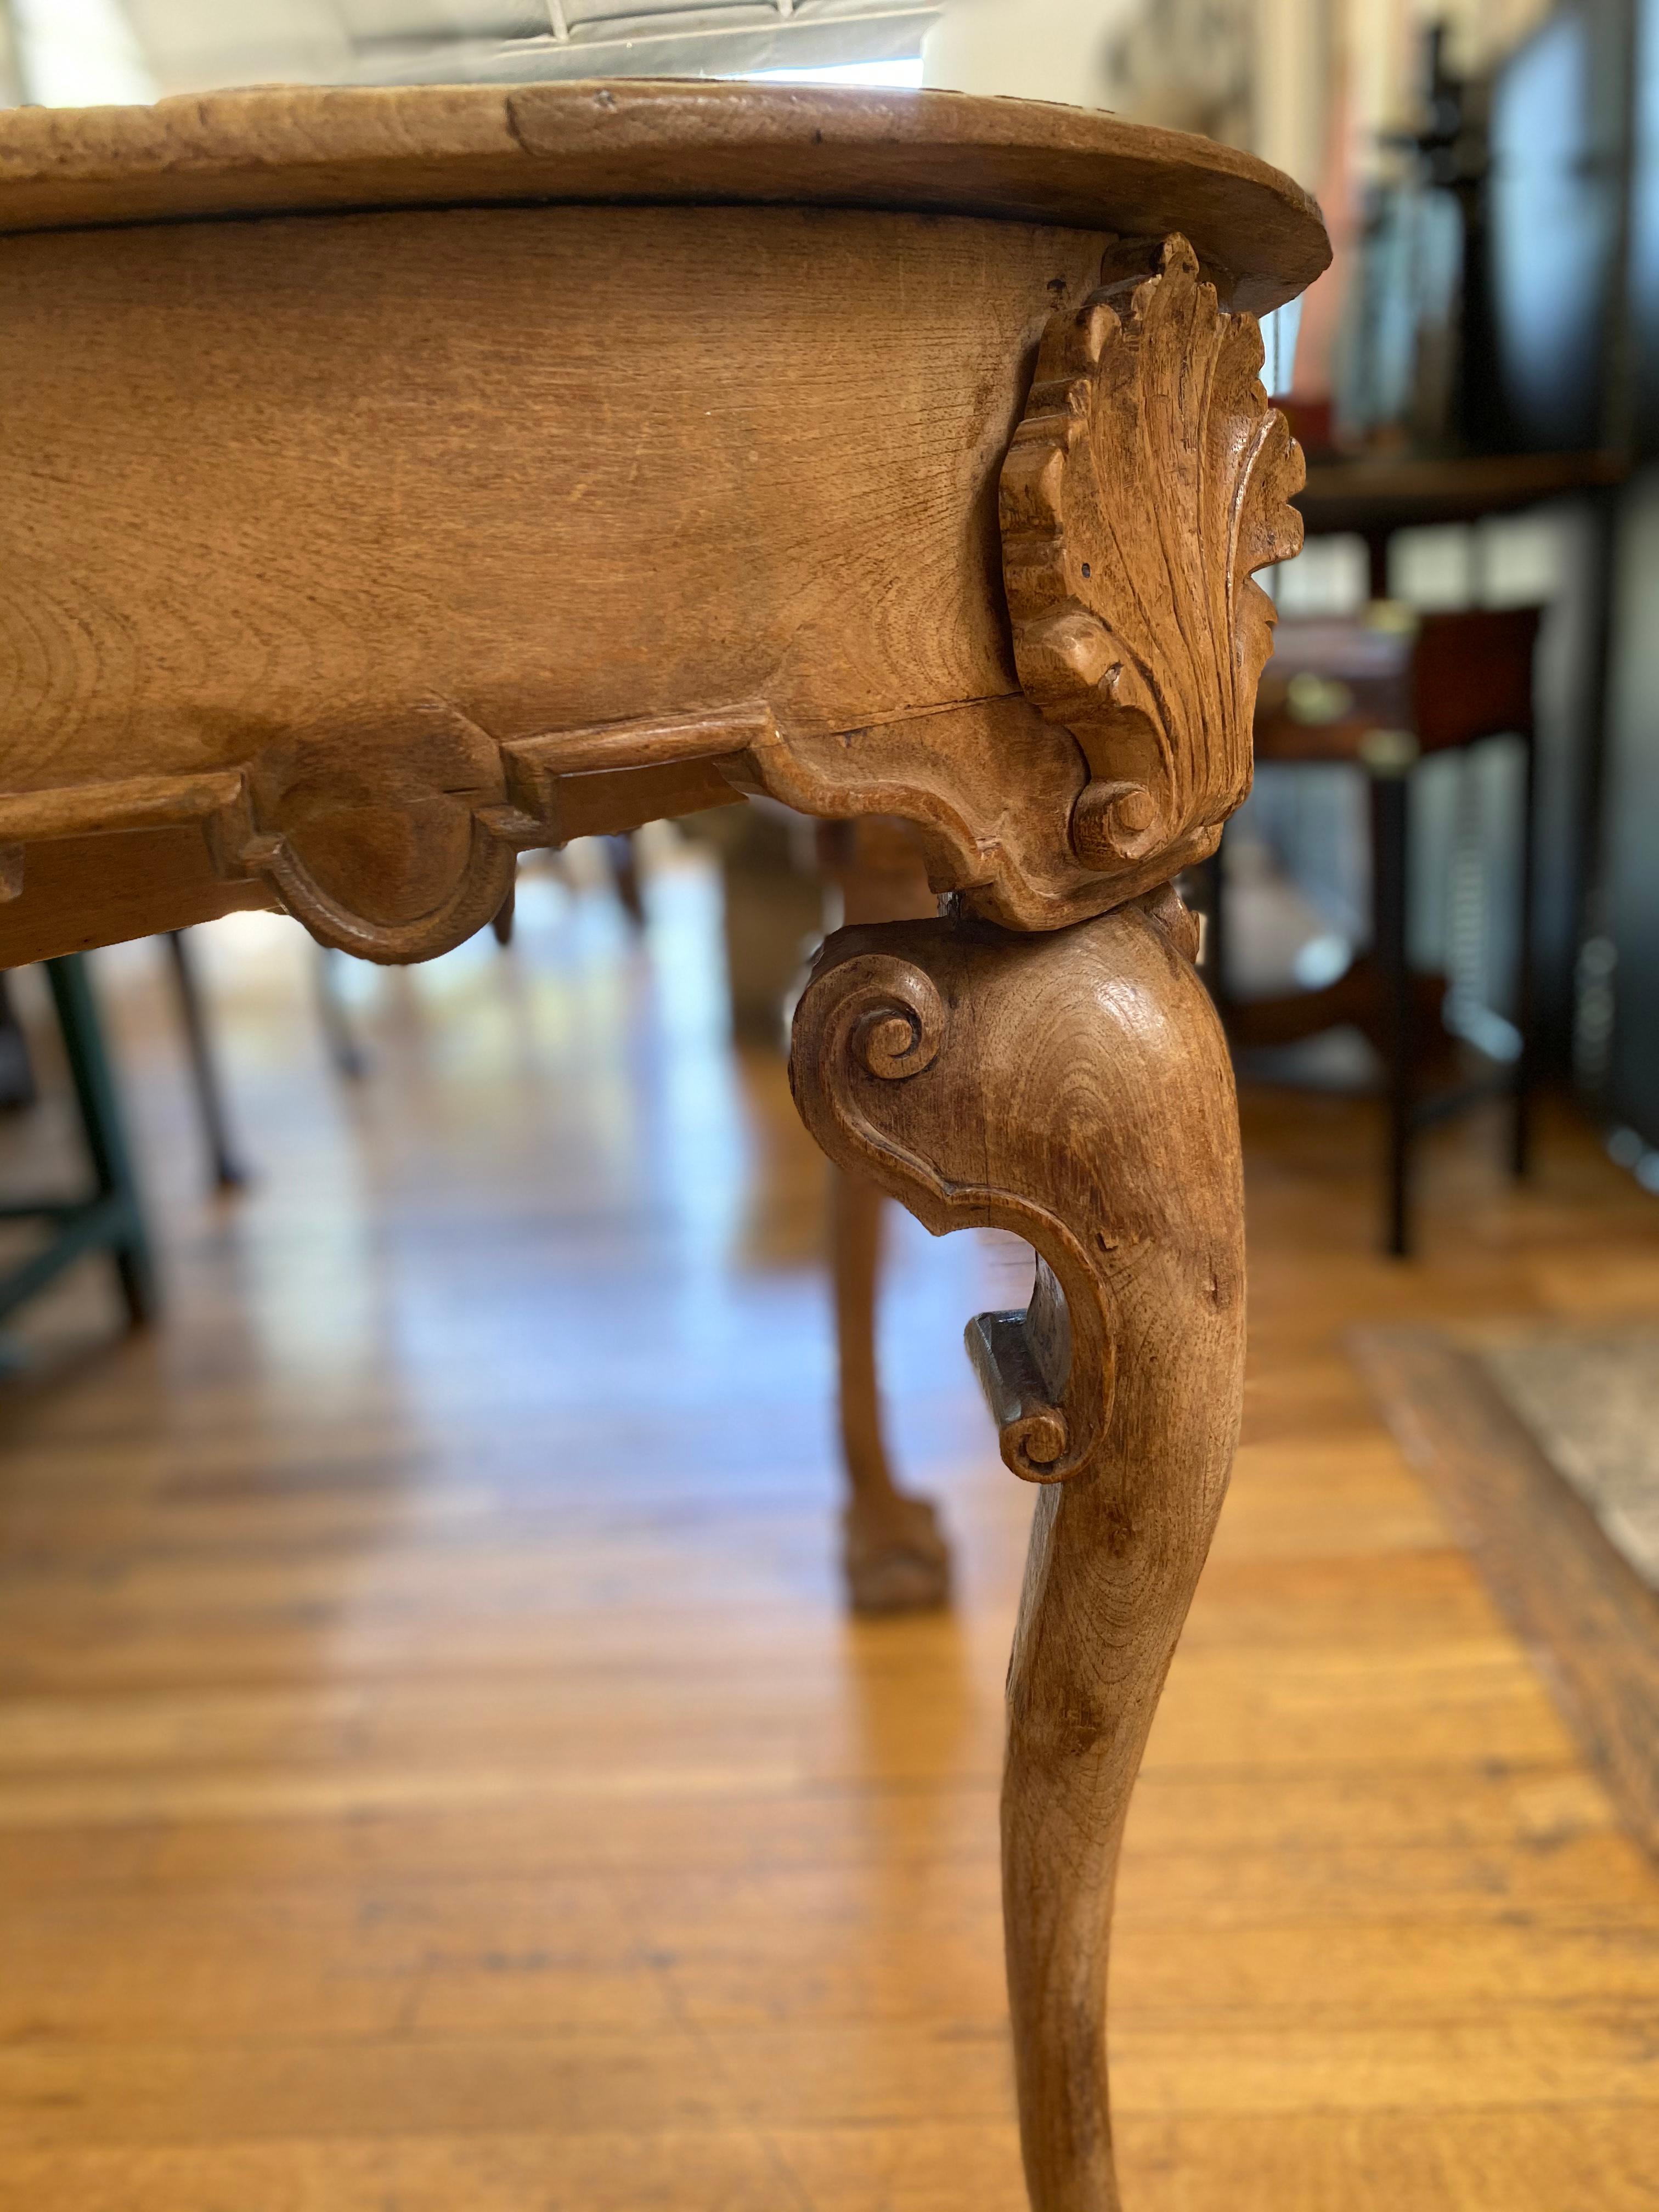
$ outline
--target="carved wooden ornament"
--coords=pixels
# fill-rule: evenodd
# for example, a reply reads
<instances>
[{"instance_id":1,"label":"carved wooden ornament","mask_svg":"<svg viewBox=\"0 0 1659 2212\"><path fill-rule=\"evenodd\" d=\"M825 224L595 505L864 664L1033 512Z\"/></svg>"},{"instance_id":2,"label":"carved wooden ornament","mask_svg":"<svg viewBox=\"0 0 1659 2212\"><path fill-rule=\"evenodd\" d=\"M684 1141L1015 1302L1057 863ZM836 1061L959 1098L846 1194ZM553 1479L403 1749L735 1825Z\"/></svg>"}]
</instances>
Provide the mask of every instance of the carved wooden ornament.
<instances>
[{"instance_id":1,"label":"carved wooden ornament","mask_svg":"<svg viewBox=\"0 0 1659 2212\"><path fill-rule=\"evenodd\" d=\"M1242 1407L1245 1315L1243 1191L1236 1104L1226 1040L1193 963L1196 931L1167 886L1072 928L1016 933L959 917L845 928L827 940L796 1011L790 1079L806 1124L836 1163L890 1191L934 1232L986 1224L1024 1237L1037 1251L1036 1289L1025 1311L979 1316L968 1342L1000 1428L1005 1463L1039 1487L1008 1682L1009 1747L1003 1798L1004 1901L1024 2152L1033 2212L1117 2212L1105 2034L1109 1933L1118 1853L1130 1796L1164 1680L1222 1504Z\"/></svg>"},{"instance_id":2,"label":"carved wooden ornament","mask_svg":"<svg viewBox=\"0 0 1659 2212\"><path fill-rule=\"evenodd\" d=\"M1260 385L1261 337L1251 316L1223 313L1184 238L1164 245L1158 274L1109 281L1048 325L1030 398L1001 471L1002 552L1020 693L934 704L896 720L848 728L784 726L758 696L614 722L498 734L473 700L342 701L325 726L248 730L242 760L186 771L0 795L0 906L24 889L26 848L56 838L197 824L221 879L258 878L325 943L380 962L421 959L445 951L488 921L508 892L518 851L760 793L820 817L898 814L918 826L933 884L978 919L1020 929L1051 930L1127 902L1214 848L1220 823L1249 790L1255 686L1271 646L1273 605L1250 574L1297 550L1302 526L1285 501L1302 482L1301 456Z\"/></svg>"},{"instance_id":3,"label":"carved wooden ornament","mask_svg":"<svg viewBox=\"0 0 1659 2212\"><path fill-rule=\"evenodd\" d=\"M1034 388L1002 471L1000 501L1005 574L1018 670L1026 694L1047 719L1069 728L1086 755L1091 778L1072 811L1072 848L1084 865L1126 875L1134 890L1213 851L1222 823L1249 792L1255 684L1272 647L1274 606L1251 573L1300 550L1303 524L1287 502L1305 479L1302 454L1258 380L1264 355L1255 317L1223 312L1186 239L1167 239L1154 276L1105 281L1078 309L1056 314L1041 347Z\"/></svg>"}]
</instances>

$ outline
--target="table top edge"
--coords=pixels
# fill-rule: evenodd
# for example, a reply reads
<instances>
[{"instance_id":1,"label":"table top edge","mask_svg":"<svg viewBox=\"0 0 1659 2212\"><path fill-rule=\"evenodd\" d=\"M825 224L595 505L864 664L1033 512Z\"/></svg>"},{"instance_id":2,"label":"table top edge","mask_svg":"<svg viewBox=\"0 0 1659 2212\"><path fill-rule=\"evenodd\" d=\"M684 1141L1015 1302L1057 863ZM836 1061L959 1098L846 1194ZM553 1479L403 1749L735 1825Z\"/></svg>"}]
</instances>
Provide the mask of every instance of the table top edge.
<instances>
[{"instance_id":1,"label":"table top edge","mask_svg":"<svg viewBox=\"0 0 1659 2212\"><path fill-rule=\"evenodd\" d=\"M1231 282L1237 304L1260 312L1297 295L1328 264L1330 247L1317 204L1290 179L1252 155L1195 135L1125 122L1104 112L959 94L690 80L623 79L581 83L364 88L276 87L167 99L151 106L13 110L0 115L0 234L172 221L490 203L745 202L875 209L1141 231L1184 230L1208 265Z\"/></svg>"}]
</instances>

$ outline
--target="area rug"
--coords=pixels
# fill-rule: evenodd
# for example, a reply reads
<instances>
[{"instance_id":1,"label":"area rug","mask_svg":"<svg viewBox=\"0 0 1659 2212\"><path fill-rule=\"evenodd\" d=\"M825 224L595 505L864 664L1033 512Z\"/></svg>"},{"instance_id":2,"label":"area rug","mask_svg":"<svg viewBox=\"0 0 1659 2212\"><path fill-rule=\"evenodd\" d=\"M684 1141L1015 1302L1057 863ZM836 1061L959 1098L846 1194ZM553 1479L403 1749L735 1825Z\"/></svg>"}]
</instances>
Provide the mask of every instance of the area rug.
<instances>
[{"instance_id":1,"label":"area rug","mask_svg":"<svg viewBox=\"0 0 1659 2212\"><path fill-rule=\"evenodd\" d=\"M1426 1480L1505 1616L1538 1664L1560 1710L1640 1841L1659 1858L1659 1324L1577 1330L1532 1323L1478 1329L1380 1328L1357 1332L1351 1346L1406 1455Z\"/></svg>"},{"instance_id":2,"label":"area rug","mask_svg":"<svg viewBox=\"0 0 1659 2212\"><path fill-rule=\"evenodd\" d=\"M1612 1542L1650 1588L1659 1589L1659 1327L1647 1326L1610 1332L1562 1331L1498 1340L1476 1353L1501 1393L1559 1474L1573 1486Z\"/></svg>"}]
</instances>

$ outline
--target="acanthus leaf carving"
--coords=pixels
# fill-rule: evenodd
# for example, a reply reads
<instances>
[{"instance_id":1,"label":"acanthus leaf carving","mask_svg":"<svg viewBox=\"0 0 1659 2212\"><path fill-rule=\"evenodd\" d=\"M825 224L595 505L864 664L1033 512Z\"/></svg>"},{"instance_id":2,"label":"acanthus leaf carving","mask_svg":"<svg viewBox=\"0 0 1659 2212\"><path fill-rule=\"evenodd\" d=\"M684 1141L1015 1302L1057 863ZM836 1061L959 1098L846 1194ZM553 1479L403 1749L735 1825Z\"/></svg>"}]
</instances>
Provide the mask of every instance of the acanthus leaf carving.
<instances>
[{"instance_id":1,"label":"acanthus leaf carving","mask_svg":"<svg viewBox=\"0 0 1659 2212\"><path fill-rule=\"evenodd\" d=\"M1212 851L1223 821L1249 792L1255 686L1272 646L1274 605L1252 573L1300 550L1302 521L1287 502L1304 481L1302 453L1259 382L1263 352L1255 317L1223 312L1186 239L1169 237L1151 276L1107 281L1077 309L1057 313L1045 337L1025 414L1006 460L1000 489L1005 575L1018 672L1027 696L1045 718L1069 728L1087 757L1091 778L1073 807L1070 842L1082 865L1145 882L1149 861L1170 872Z\"/></svg>"}]
</instances>

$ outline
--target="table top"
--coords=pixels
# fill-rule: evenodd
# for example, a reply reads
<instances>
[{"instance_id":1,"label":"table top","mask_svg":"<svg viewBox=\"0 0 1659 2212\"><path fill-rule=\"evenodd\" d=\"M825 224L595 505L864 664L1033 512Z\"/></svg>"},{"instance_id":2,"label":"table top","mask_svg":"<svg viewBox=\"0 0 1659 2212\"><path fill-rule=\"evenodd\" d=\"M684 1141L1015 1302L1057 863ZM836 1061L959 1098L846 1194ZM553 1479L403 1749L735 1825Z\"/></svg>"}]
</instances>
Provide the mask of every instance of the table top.
<instances>
[{"instance_id":1,"label":"table top","mask_svg":"<svg viewBox=\"0 0 1659 2212\"><path fill-rule=\"evenodd\" d=\"M1294 498L1310 534L1334 534L1475 520L1486 514L1510 512L1553 498L1619 483L1629 473L1629 463L1617 453L1595 452L1343 460L1310 464L1304 489Z\"/></svg>"},{"instance_id":2,"label":"table top","mask_svg":"<svg viewBox=\"0 0 1659 2212\"><path fill-rule=\"evenodd\" d=\"M728 82L620 80L607 83L376 89L270 88L90 110L16 109L0 116L0 234L236 215L509 202L774 203L968 215L1159 237L1176 230L1188 236L1206 269L1231 278L1231 305L1263 313L1300 292L1329 263L1330 247L1316 203L1289 179L1252 155L1195 135L1130 125L1102 112L1038 102L955 94Z\"/></svg>"}]
</instances>

